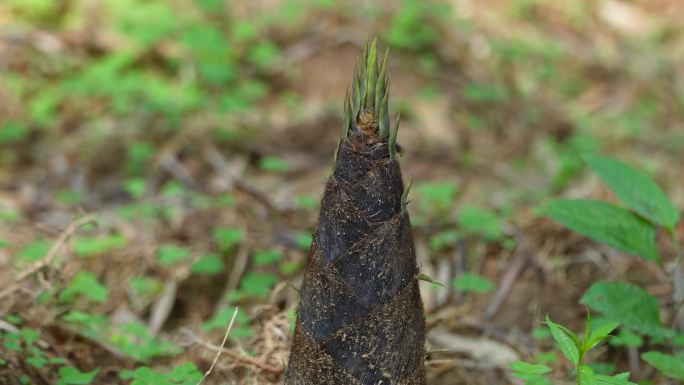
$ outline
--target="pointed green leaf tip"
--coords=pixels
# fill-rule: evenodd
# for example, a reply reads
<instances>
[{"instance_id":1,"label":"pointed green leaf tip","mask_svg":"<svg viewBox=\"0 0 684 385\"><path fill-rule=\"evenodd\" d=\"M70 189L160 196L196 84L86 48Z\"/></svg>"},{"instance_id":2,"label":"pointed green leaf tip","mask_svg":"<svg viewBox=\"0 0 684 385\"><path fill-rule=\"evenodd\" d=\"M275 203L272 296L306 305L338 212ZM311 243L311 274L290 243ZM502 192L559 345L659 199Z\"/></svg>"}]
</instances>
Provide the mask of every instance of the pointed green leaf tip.
<instances>
[{"instance_id":1,"label":"pointed green leaf tip","mask_svg":"<svg viewBox=\"0 0 684 385\"><path fill-rule=\"evenodd\" d=\"M399 124L400 122L400 113L397 113L395 123L391 130L389 134L388 145L389 154L391 159L395 159L396 157L396 143L398 131Z\"/></svg>"},{"instance_id":2,"label":"pointed green leaf tip","mask_svg":"<svg viewBox=\"0 0 684 385\"><path fill-rule=\"evenodd\" d=\"M374 38L369 49L367 50L366 55L367 93L366 91L365 108L369 110L377 111L375 103L375 91L378 80L377 55L377 39Z\"/></svg>"},{"instance_id":3,"label":"pointed green leaf tip","mask_svg":"<svg viewBox=\"0 0 684 385\"><path fill-rule=\"evenodd\" d=\"M361 129L376 136L381 141L390 140L396 127L390 127L389 108L389 77L387 65L388 49L386 49L381 62L378 56L377 38L366 44L363 55L357 62L352 79L351 90L347 92L344 105L343 137L347 137L349 131ZM393 146L389 150L391 157L395 156Z\"/></svg>"},{"instance_id":4,"label":"pointed green leaf tip","mask_svg":"<svg viewBox=\"0 0 684 385\"><path fill-rule=\"evenodd\" d=\"M350 93L348 88L344 103L344 108L343 106L344 111L343 122L343 136L346 137L348 133L349 128L351 121L352 108L350 98Z\"/></svg>"}]
</instances>

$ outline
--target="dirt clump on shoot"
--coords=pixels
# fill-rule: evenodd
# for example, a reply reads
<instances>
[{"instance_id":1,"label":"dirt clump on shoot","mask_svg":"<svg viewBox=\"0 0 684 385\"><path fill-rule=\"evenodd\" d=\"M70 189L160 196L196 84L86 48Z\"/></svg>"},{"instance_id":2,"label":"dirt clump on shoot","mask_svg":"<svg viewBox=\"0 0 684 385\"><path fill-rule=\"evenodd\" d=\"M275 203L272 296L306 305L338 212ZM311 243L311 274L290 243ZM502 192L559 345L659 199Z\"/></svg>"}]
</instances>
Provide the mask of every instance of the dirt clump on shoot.
<instances>
[{"instance_id":1,"label":"dirt clump on shoot","mask_svg":"<svg viewBox=\"0 0 684 385\"><path fill-rule=\"evenodd\" d=\"M345 99L343 133L337 148L333 174L326 183L319 219L305 272L290 360L285 376L285 385L343 384L348 385L419 385L426 384L424 362L425 319L416 276L418 272L409 217L406 211L406 194L397 157L399 147L396 143L398 120L390 127L388 106L389 88L386 53L380 63L377 53L377 45L374 40L366 49L355 70L351 90Z\"/></svg>"}]
</instances>

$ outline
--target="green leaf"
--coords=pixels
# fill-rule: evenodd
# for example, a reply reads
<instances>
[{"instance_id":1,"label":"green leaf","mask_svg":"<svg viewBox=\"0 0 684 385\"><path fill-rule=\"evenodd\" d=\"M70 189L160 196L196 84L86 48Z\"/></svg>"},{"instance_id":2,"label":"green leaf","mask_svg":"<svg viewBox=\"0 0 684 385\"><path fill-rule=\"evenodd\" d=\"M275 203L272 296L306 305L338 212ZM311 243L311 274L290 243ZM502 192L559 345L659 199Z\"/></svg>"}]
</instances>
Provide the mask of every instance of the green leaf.
<instances>
[{"instance_id":1,"label":"green leaf","mask_svg":"<svg viewBox=\"0 0 684 385\"><path fill-rule=\"evenodd\" d=\"M472 273L467 272L462 274L457 277L452 281L452 285L454 289L459 290L465 292L486 293L490 291L494 288L494 284L490 280L485 277L477 275Z\"/></svg>"},{"instance_id":2,"label":"green leaf","mask_svg":"<svg viewBox=\"0 0 684 385\"><path fill-rule=\"evenodd\" d=\"M584 341L583 346L583 350L586 352L593 348L610 335L620 324L619 322L608 322L598 327L590 333L588 338Z\"/></svg>"},{"instance_id":3,"label":"green leaf","mask_svg":"<svg viewBox=\"0 0 684 385\"><path fill-rule=\"evenodd\" d=\"M197 274L208 274L208 275L221 273L225 268L223 260L218 255L212 254L207 254L202 256L199 260L192 264L191 268L191 272Z\"/></svg>"},{"instance_id":4,"label":"green leaf","mask_svg":"<svg viewBox=\"0 0 684 385\"><path fill-rule=\"evenodd\" d=\"M615 372L616 368L614 364L602 362L591 362L586 365L590 366L596 375L609 375Z\"/></svg>"},{"instance_id":5,"label":"green leaf","mask_svg":"<svg viewBox=\"0 0 684 385\"><path fill-rule=\"evenodd\" d=\"M606 282L600 281L593 284L585 293L579 301L598 311L611 320L618 321L626 327L634 329L642 333L653 336L671 336L672 332L662 326L659 316L659 304L657 299L641 288L624 282Z\"/></svg>"},{"instance_id":6,"label":"green leaf","mask_svg":"<svg viewBox=\"0 0 684 385\"><path fill-rule=\"evenodd\" d=\"M296 196L295 199L295 205L297 208L310 210L314 209L318 206L319 202L316 198L311 197L307 196Z\"/></svg>"},{"instance_id":7,"label":"green leaf","mask_svg":"<svg viewBox=\"0 0 684 385\"><path fill-rule=\"evenodd\" d=\"M617 336L610 339L609 344L612 346L619 346L640 347L643 345L644 341L642 336L626 328L622 328Z\"/></svg>"},{"instance_id":8,"label":"green leaf","mask_svg":"<svg viewBox=\"0 0 684 385\"><path fill-rule=\"evenodd\" d=\"M133 178L128 180L124 183L124 187L125 191L129 194L135 199L139 199L143 197L145 193L146 189L146 183L144 179L140 178Z\"/></svg>"},{"instance_id":9,"label":"green leaf","mask_svg":"<svg viewBox=\"0 0 684 385\"><path fill-rule=\"evenodd\" d=\"M143 276L135 276L130 278L129 283L130 288L137 294L141 296L151 296L161 291L162 287L162 283L154 278Z\"/></svg>"},{"instance_id":10,"label":"green leaf","mask_svg":"<svg viewBox=\"0 0 684 385\"><path fill-rule=\"evenodd\" d=\"M262 170L269 171L279 173L286 172L290 169L290 165L285 161L280 158L269 156L267 156L260 159L259 165Z\"/></svg>"},{"instance_id":11,"label":"green leaf","mask_svg":"<svg viewBox=\"0 0 684 385\"><path fill-rule=\"evenodd\" d=\"M229 228L215 228L213 231L213 238L217 243L220 249L225 250L230 249L231 247L240 243L244 237L244 233L241 229Z\"/></svg>"},{"instance_id":12,"label":"green leaf","mask_svg":"<svg viewBox=\"0 0 684 385\"><path fill-rule=\"evenodd\" d=\"M199 380L203 377L203 373L196 367L194 363L187 362L180 365L175 366L172 371L168 374L168 378L178 384L185 385L193 385L197 384Z\"/></svg>"},{"instance_id":13,"label":"green leaf","mask_svg":"<svg viewBox=\"0 0 684 385\"><path fill-rule=\"evenodd\" d=\"M73 242L72 247L75 254L82 257L88 257L105 253L113 249L125 246L127 240L121 235L113 234L102 237L79 237L74 239Z\"/></svg>"},{"instance_id":14,"label":"green leaf","mask_svg":"<svg viewBox=\"0 0 684 385\"><path fill-rule=\"evenodd\" d=\"M535 375L542 375L551 372L551 368L545 365L539 364L533 364L522 361L516 361L509 364L509 368L514 372L522 374Z\"/></svg>"},{"instance_id":15,"label":"green leaf","mask_svg":"<svg viewBox=\"0 0 684 385\"><path fill-rule=\"evenodd\" d=\"M586 309L587 311L585 327L584 334L580 350L580 356L582 356L591 348L587 348L586 344L589 339L589 335L591 328L591 314L589 311L588 306Z\"/></svg>"},{"instance_id":16,"label":"green leaf","mask_svg":"<svg viewBox=\"0 0 684 385\"><path fill-rule=\"evenodd\" d=\"M684 333L679 333L673 338L672 342L673 346L677 347L681 347L684 346Z\"/></svg>"},{"instance_id":17,"label":"green leaf","mask_svg":"<svg viewBox=\"0 0 684 385\"><path fill-rule=\"evenodd\" d=\"M619 161L595 155L585 154L582 158L601 178L622 201L641 215L653 222L668 228L673 228L681 218L679 212L658 185L648 176Z\"/></svg>"},{"instance_id":18,"label":"green leaf","mask_svg":"<svg viewBox=\"0 0 684 385\"><path fill-rule=\"evenodd\" d=\"M565 328L551 321L547 314L546 318L546 322L553 337L561 351L565 356L576 368L579 363L580 359L580 346L579 341L576 335Z\"/></svg>"},{"instance_id":19,"label":"green leaf","mask_svg":"<svg viewBox=\"0 0 684 385\"><path fill-rule=\"evenodd\" d=\"M280 272L285 275L289 275L293 274L298 271L301 267L300 263L291 261L287 261L282 263L279 265Z\"/></svg>"},{"instance_id":20,"label":"green leaf","mask_svg":"<svg viewBox=\"0 0 684 385\"><path fill-rule=\"evenodd\" d=\"M441 286L443 287L447 287L446 285L440 282L435 280L427 275L421 273L416 276L416 279L424 281L432 284Z\"/></svg>"},{"instance_id":21,"label":"green leaf","mask_svg":"<svg viewBox=\"0 0 684 385\"><path fill-rule=\"evenodd\" d=\"M31 242L22 249L18 251L17 255L19 262L32 262L37 261L43 258L47 253L50 248L50 243L44 240L36 239Z\"/></svg>"},{"instance_id":22,"label":"green leaf","mask_svg":"<svg viewBox=\"0 0 684 385\"><path fill-rule=\"evenodd\" d=\"M597 381L596 376L591 368L587 365L581 365L578 369L578 385L596 385Z\"/></svg>"},{"instance_id":23,"label":"green leaf","mask_svg":"<svg viewBox=\"0 0 684 385\"><path fill-rule=\"evenodd\" d=\"M194 385L199 382L203 375L193 363L184 363L173 367L173 371L166 373L158 372L148 367L137 367L134 371L126 370L119 372L119 378L126 380L131 380L130 385Z\"/></svg>"},{"instance_id":24,"label":"green leaf","mask_svg":"<svg viewBox=\"0 0 684 385\"><path fill-rule=\"evenodd\" d=\"M283 255L281 251L276 249L272 249L270 250L264 250L256 252L253 257L254 261L257 266L269 265L282 259Z\"/></svg>"},{"instance_id":25,"label":"green leaf","mask_svg":"<svg viewBox=\"0 0 684 385\"><path fill-rule=\"evenodd\" d=\"M35 342L40 338L40 333L36 330L28 328L22 328L20 332L20 334L26 345L29 346L33 344Z\"/></svg>"},{"instance_id":26,"label":"green leaf","mask_svg":"<svg viewBox=\"0 0 684 385\"><path fill-rule=\"evenodd\" d=\"M554 352L547 352L543 353L539 353L534 356L534 360L539 363L553 363L558 361L558 357L556 353Z\"/></svg>"},{"instance_id":27,"label":"green leaf","mask_svg":"<svg viewBox=\"0 0 684 385\"><path fill-rule=\"evenodd\" d=\"M653 351L642 354L641 358L664 374L669 377L680 380L684 380L684 358Z\"/></svg>"},{"instance_id":28,"label":"green leaf","mask_svg":"<svg viewBox=\"0 0 684 385\"><path fill-rule=\"evenodd\" d=\"M435 236L430 237L430 245L431 249L436 250L440 250L446 247L455 245L458 240L463 238L462 232L452 229L448 229L433 235Z\"/></svg>"},{"instance_id":29,"label":"green leaf","mask_svg":"<svg viewBox=\"0 0 684 385\"><path fill-rule=\"evenodd\" d=\"M187 248L171 244L162 244L159 248L157 252L157 259L161 265L167 267L189 258L191 254Z\"/></svg>"},{"instance_id":30,"label":"green leaf","mask_svg":"<svg viewBox=\"0 0 684 385\"><path fill-rule=\"evenodd\" d=\"M310 233L304 232L300 232L295 235L295 237L294 241L297 246L298 247L303 250L307 250L310 248L313 241L313 237Z\"/></svg>"},{"instance_id":31,"label":"green leaf","mask_svg":"<svg viewBox=\"0 0 684 385\"><path fill-rule=\"evenodd\" d=\"M22 323L23 321L21 317L21 316L15 314L9 313L4 315L4 319L8 322L14 325L18 325Z\"/></svg>"},{"instance_id":32,"label":"green leaf","mask_svg":"<svg viewBox=\"0 0 684 385\"><path fill-rule=\"evenodd\" d=\"M217 329L225 330L227 327L234 313L234 308L223 308L223 309L214 314L213 317L202 325L202 329L206 331ZM230 333L231 338L248 338L252 336L253 332L250 326L250 320L244 311L239 311L236 317L235 324Z\"/></svg>"},{"instance_id":33,"label":"green leaf","mask_svg":"<svg viewBox=\"0 0 684 385\"><path fill-rule=\"evenodd\" d=\"M249 272L241 279L240 284L240 290L241 290L252 295L261 296L266 296L270 292L270 288L277 282L277 278L271 274L264 274L252 272Z\"/></svg>"},{"instance_id":34,"label":"green leaf","mask_svg":"<svg viewBox=\"0 0 684 385\"><path fill-rule=\"evenodd\" d=\"M77 369L73 367L69 366L64 366L59 369L59 379L56 385L79 385L90 384L93 380L99 371L99 369L96 369L90 372L81 372Z\"/></svg>"},{"instance_id":35,"label":"green leaf","mask_svg":"<svg viewBox=\"0 0 684 385\"><path fill-rule=\"evenodd\" d=\"M38 368L42 368L48 364L48 360L45 357L38 355L34 356L32 356L26 359L26 362L32 366Z\"/></svg>"},{"instance_id":36,"label":"green leaf","mask_svg":"<svg viewBox=\"0 0 684 385\"><path fill-rule=\"evenodd\" d=\"M457 186L452 182L436 182L434 183L424 183L416 185L416 190L420 198L419 202L421 206L429 210L444 210L451 206L457 191Z\"/></svg>"},{"instance_id":37,"label":"green leaf","mask_svg":"<svg viewBox=\"0 0 684 385\"><path fill-rule=\"evenodd\" d=\"M95 302L106 302L109 293L108 288L100 283L92 273L85 271L78 271L75 275L70 283L62 292L59 297L59 301L71 301L79 294L84 296Z\"/></svg>"},{"instance_id":38,"label":"green leaf","mask_svg":"<svg viewBox=\"0 0 684 385\"><path fill-rule=\"evenodd\" d=\"M471 205L465 205L458 210L457 221L461 228L464 232L482 234L486 240L492 241L501 238L503 234L500 221L494 212Z\"/></svg>"},{"instance_id":39,"label":"green leaf","mask_svg":"<svg viewBox=\"0 0 684 385\"><path fill-rule=\"evenodd\" d=\"M26 139L29 132L26 126L21 123L17 122L5 122L0 129L0 144L14 143L19 142Z\"/></svg>"},{"instance_id":40,"label":"green leaf","mask_svg":"<svg viewBox=\"0 0 684 385\"><path fill-rule=\"evenodd\" d=\"M612 376L600 375L596 375L597 384L600 385L637 385L637 384L628 380L629 376L629 372L623 373Z\"/></svg>"},{"instance_id":41,"label":"green leaf","mask_svg":"<svg viewBox=\"0 0 684 385\"><path fill-rule=\"evenodd\" d=\"M604 243L619 250L651 260L660 259L655 243L655 230L652 225L629 211L614 205L599 201L578 199L576 200L558 200L550 202L545 210L545 214L572 230L584 235L598 242Z\"/></svg>"},{"instance_id":42,"label":"green leaf","mask_svg":"<svg viewBox=\"0 0 684 385\"><path fill-rule=\"evenodd\" d=\"M136 360L147 360L154 357L172 356L181 352L181 349L173 344L158 337L151 335L145 325L139 322L128 322L114 325L104 329L98 334L98 338L103 340L125 354Z\"/></svg>"}]
</instances>

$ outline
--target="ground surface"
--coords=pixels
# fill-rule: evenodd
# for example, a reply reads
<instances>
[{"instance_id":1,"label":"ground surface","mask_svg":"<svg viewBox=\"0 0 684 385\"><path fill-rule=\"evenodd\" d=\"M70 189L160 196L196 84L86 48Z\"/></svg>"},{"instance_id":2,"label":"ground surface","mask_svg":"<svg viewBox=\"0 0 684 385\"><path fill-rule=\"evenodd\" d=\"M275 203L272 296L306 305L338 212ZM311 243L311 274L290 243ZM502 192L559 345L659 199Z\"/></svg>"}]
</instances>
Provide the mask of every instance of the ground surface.
<instances>
[{"instance_id":1,"label":"ground surface","mask_svg":"<svg viewBox=\"0 0 684 385\"><path fill-rule=\"evenodd\" d=\"M382 46L390 46L391 110L403 113L399 139L406 152L401 161L405 179L413 179L410 208L421 271L450 288L421 283L429 325L427 365L430 384L512 384L506 363L551 351L552 343L539 329L545 314L578 331L586 310L577 301L593 280L629 280L665 300L673 289L659 267L587 240L536 214L536 208L552 197L614 198L583 166L578 154L596 150L650 172L679 208L684 207L684 38L681 21L684 3L673 1L514 1L384 2L372 7L359 2L248 1L67 1L11 0L0 3L0 339L0 384L25 375L35 384L76 383L65 367L92 374L92 383L193 383L210 368L235 307L240 308L223 352L205 383L277 384L287 359L302 268L340 129L342 100L357 56L369 35L378 34ZM594 360L663 384L653 371L631 358L637 352L605 345ZM494 287L481 293L455 290L450 283L466 271L488 278ZM559 359L547 358L562 385L568 368ZM662 236L663 256L671 262L673 250ZM167 373L174 365L181 368L164 378L149 372Z\"/></svg>"}]
</instances>

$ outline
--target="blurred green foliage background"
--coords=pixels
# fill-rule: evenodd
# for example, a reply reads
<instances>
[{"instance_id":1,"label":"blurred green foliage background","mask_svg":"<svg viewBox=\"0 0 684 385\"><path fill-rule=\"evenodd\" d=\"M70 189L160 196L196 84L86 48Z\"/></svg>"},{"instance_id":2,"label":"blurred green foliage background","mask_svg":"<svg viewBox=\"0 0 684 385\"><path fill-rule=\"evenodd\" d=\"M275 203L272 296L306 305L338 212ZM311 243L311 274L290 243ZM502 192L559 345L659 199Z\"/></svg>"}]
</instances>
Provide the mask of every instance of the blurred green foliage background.
<instances>
[{"instance_id":1,"label":"blurred green foliage background","mask_svg":"<svg viewBox=\"0 0 684 385\"><path fill-rule=\"evenodd\" d=\"M568 258L591 245L536 217L535 208L550 196L603 196L608 194L584 171L581 152L604 152L646 169L681 208L684 204L683 164L684 134L684 28L678 15L684 14L684 4L674 0L635 1L465 0L336 1L332 0L3 0L0 4L0 286L0 317L12 327L3 328L0 365L24 373L22 382L41 377L62 383L196 384L216 353L203 341L218 342L233 314L233 306L241 306L229 344L232 350L210 382L277 383L286 360L297 287L316 219L318 203L340 130L342 101L357 56L371 35L390 49L391 111L403 113L399 139L408 153L402 160L405 178L415 180L410 208L422 270L435 279L452 284L448 288L426 287L424 295L429 318L466 305L470 314L481 315L487 311L494 286L507 271L510 256L524 244L543 276L531 273L489 322L505 331L515 330L529 339L533 323L546 313L565 323L579 322L577 298L601 269L574 271ZM433 372L431 383L452 383L454 369L464 384L506 382L502 373L469 373L458 367ZM615 274L646 283L655 278L629 275L639 262L630 262ZM64 232L75 219L92 216L94 223ZM615 353L609 361L615 368L629 365L624 356ZM531 353L548 345L544 340L529 342ZM548 285L558 285L564 294L543 292ZM38 272L30 268L50 257Z\"/></svg>"}]
</instances>

